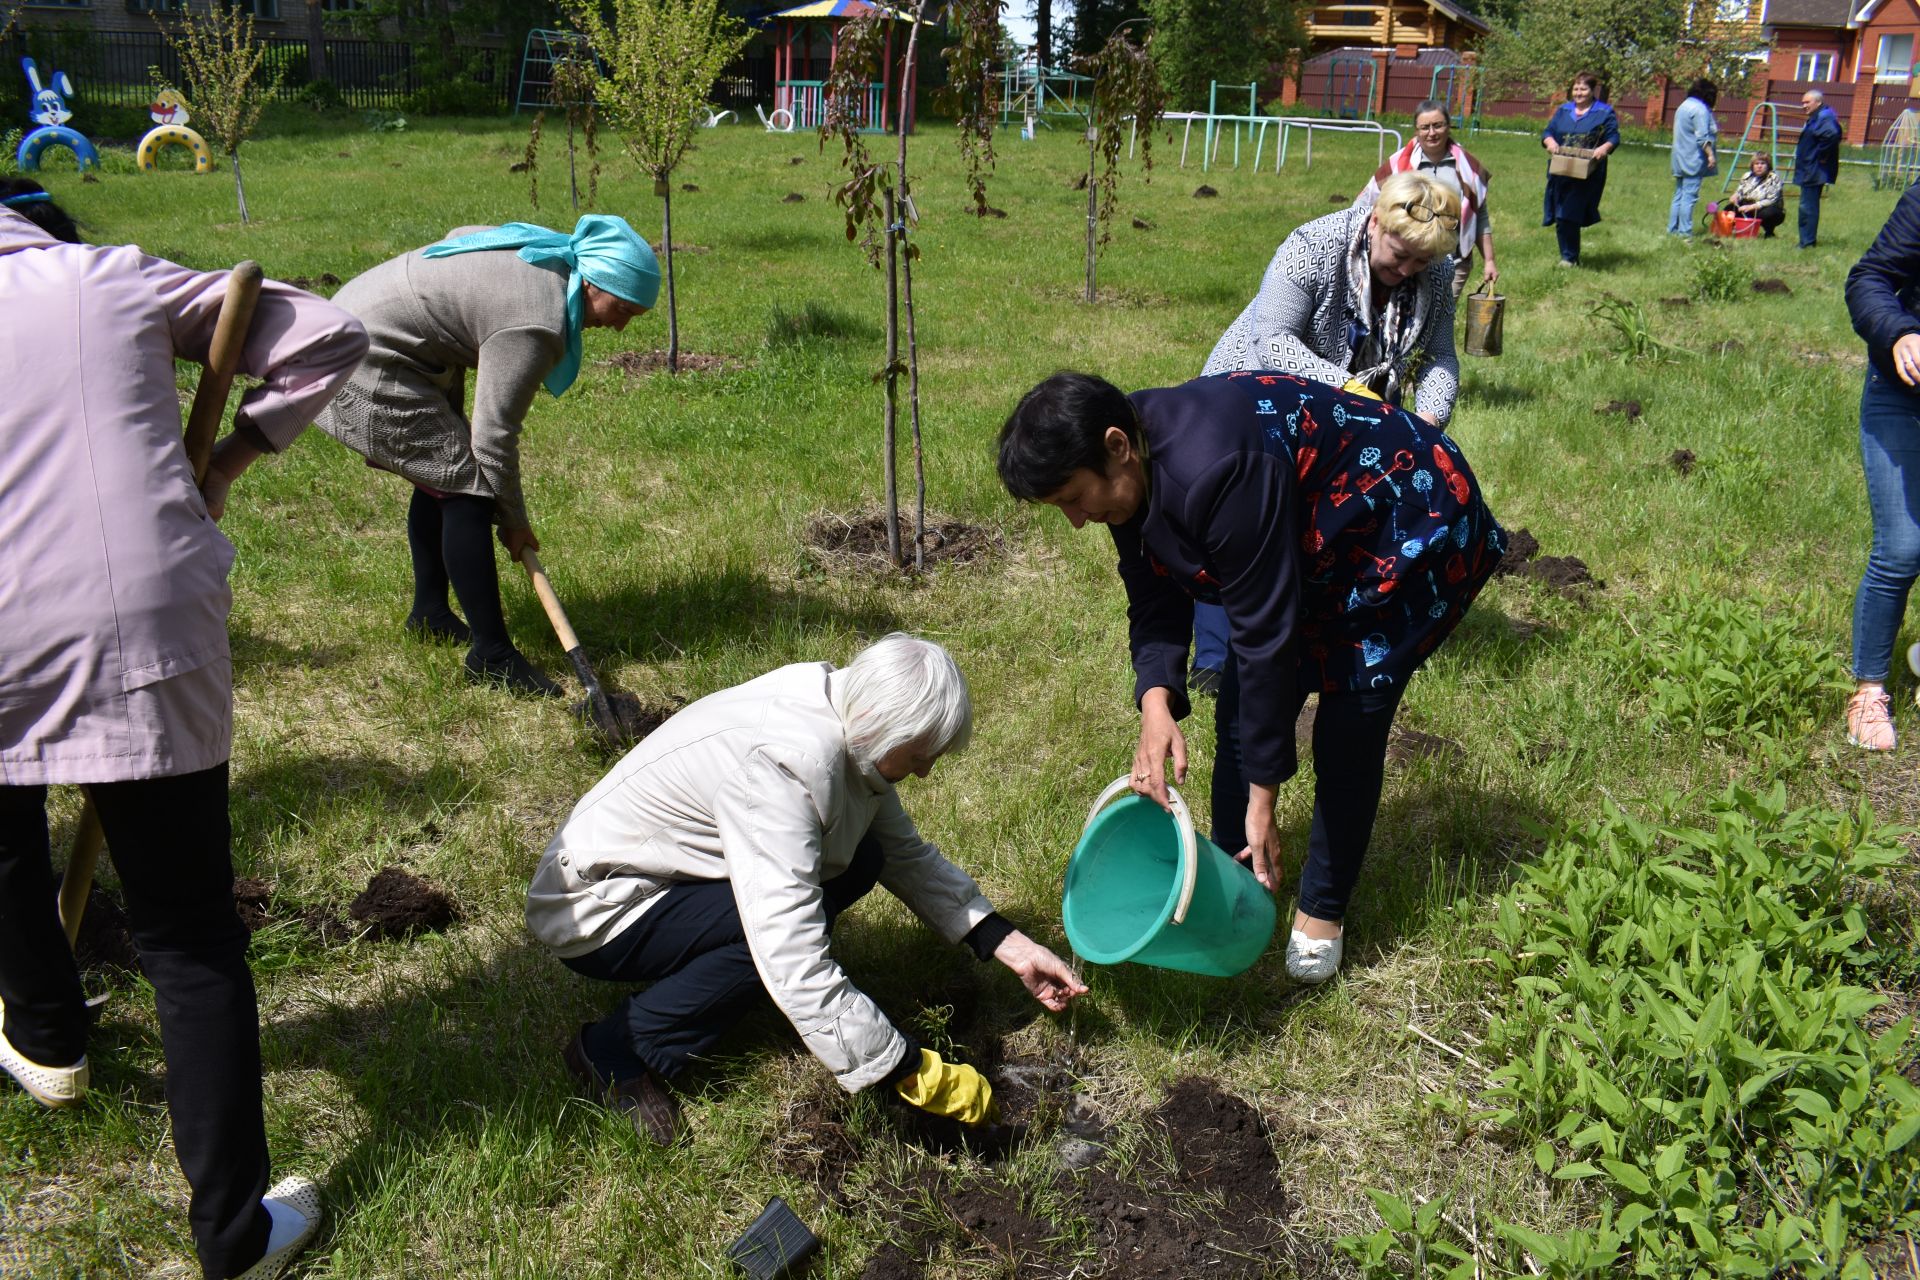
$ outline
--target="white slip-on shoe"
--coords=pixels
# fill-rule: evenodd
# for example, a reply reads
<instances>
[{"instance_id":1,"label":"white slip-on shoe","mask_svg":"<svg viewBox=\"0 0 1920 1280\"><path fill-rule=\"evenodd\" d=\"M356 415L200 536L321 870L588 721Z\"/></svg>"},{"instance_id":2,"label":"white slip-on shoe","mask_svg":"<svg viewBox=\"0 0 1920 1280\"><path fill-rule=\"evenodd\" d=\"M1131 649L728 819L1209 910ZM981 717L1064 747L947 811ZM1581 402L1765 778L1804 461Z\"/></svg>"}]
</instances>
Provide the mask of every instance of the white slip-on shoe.
<instances>
[{"instance_id":1,"label":"white slip-on shoe","mask_svg":"<svg viewBox=\"0 0 1920 1280\"><path fill-rule=\"evenodd\" d=\"M1920 678L1920 641L1910 646L1907 652L1907 661L1910 669L1916 676Z\"/></svg>"},{"instance_id":2,"label":"white slip-on shoe","mask_svg":"<svg viewBox=\"0 0 1920 1280\"><path fill-rule=\"evenodd\" d=\"M1343 937L1328 939L1312 938L1297 929L1291 930L1285 958L1287 972L1294 980L1309 984L1323 983L1333 976L1340 966L1343 952Z\"/></svg>"},{"instance_id":3,"label":"white slip-on shoe","mask_svg":"<svg viewBox=\"0 0 1920 1280\"><path fill-rule=\"evenodd\" d=\"M53 1108L71 1107L79 1103L87 1090L89 1082L89 1067L84 1055L72 1066L56 1067L36 1063L17 1052L0 1029L0 1066L28 1093L44 1105ZM4 1005L0 1003L0 1020L4 1020Z\"/></svg>"},{"instance_id":4,"label":"white slip-on shoe","mask_svg":"<svg viewBox=\"0 0 1920 1280\"><path fill-rule=\"evenodd\" d=\"M237 1280L276 1280L313 1239L321 1225L322 1208L318 1185L305 1177L289 1176L273 1186L262 1201L273 1222L266 1253L259 1261L241 1275Z\"/></svg>"}]
</instances>

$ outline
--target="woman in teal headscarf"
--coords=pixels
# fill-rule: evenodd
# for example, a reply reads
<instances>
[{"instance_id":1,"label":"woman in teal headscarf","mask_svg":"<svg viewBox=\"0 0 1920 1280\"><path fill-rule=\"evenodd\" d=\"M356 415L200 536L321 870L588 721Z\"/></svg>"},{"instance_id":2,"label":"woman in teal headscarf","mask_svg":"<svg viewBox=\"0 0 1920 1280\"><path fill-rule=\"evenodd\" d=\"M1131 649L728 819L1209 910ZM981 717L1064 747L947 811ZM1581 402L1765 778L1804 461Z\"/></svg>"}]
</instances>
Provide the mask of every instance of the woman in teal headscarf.
<instances>
[{"instance_id":1,"label":"woman in teal headscarf","mask_svg":"<svg viewBox=\"0 0 1920 1280\"><path fill-rule=\"evenodd\" d=\"M448 239L384 263L349 282L333 300L362 320L373 343L367 359L317 424L379 468L392 471L416 486L407 522L415 589L406 629L421 637L469 643L465 671L475 681L499 683L517 692L559 696L561 689L517 652L506 632L489 532L497 523L500 540L517 561L525 548L539 549L523 499L519 463L519 430L540 388L561 396L578 376L585 327L621 328L656 302L660 276L651 246L620 217L583 215L571 235L527 224L457 229ZM472 412L464 413L467 371L473 371ZM466 616L464 623L448 606L449 585Z\"/></svg>"}]
</instances>

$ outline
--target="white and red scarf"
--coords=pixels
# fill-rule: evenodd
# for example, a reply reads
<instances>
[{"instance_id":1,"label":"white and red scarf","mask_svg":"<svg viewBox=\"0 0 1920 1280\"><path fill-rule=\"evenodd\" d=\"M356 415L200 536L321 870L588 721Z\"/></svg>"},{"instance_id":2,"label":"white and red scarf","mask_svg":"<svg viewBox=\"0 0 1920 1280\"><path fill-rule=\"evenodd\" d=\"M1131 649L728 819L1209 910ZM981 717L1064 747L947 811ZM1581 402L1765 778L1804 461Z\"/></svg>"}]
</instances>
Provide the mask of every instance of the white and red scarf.
<instances>
[{"instance_id":1,"label":"white and red scarf","mask_svg":"<svg viewBox=\"0 0 1920 1280\"><path fill-rule=\"evenodd\" d=\"M1485 207L1489 174L1458 142L1450 142L1450 154L1462 191L1462 207L1459 228L1459 257L1463 262L1474 250L1478 211ZM1371 204L1378 194L1380 185L1392 174L1417 169L1420 144L1417 138L1394 152L1374 174L1361 198L1362 202Z\"/></svg>"}]
</instances>

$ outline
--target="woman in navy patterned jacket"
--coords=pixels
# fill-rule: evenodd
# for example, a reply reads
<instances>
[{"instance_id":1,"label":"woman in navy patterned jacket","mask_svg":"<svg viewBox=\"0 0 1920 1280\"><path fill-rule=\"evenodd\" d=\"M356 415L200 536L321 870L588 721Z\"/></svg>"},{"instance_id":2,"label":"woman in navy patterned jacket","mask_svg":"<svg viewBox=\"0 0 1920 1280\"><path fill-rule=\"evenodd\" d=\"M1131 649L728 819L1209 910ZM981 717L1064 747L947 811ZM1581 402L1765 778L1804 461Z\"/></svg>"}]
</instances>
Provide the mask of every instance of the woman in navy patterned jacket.
<instances>
[{"instance_id":1,"label":"woman in navy patterned jacket","mask_svg":"<svg viewBox=\"0 0 1920 1280\"><path fill-rule=\"evenodd\" d=\"M1456 444L1421 417L1298 375L1261 371L1209 377L1129 396L1091 374L1057 373L1025 396L999 434L998 472L1013 497L1058 506L1077 529L1090 520L1110 526L1129 603L1130 643L1143 722L1134 765L1134 789L1166 805L1165 762L1184 780L1187 748L1176 722L1190 711L1183 674L1195 600L1224 605L1234 650L1216 702L1217 755L1211 792L1215 843L1241 851L1268 890L1278 890L1281 866L1274 817L1277 788L1297 771L1293 728L1307 693L1320 693L1314 728L1315 810L1286 965L1297 980L1323 982L1340 964L1342 921L1368 843L1380 797L1389 729L1407 680L1457 623L1505 549L1505 540Z\"/></svg>"}]
</instances>

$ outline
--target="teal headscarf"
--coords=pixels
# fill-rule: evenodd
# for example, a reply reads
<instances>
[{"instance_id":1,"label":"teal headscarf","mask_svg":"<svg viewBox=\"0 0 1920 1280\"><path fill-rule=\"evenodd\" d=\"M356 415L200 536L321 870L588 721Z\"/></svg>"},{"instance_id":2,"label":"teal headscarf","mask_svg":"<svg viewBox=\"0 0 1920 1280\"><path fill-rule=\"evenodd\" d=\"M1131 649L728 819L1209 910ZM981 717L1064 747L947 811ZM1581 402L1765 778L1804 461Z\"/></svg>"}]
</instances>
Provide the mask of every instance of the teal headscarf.
<instances>
[{"instance_id":1,"label":"teal headscarf","mask_svg":"<svg viewBox=\"0 0 1920 1280\"><path fill-rule=\"evenodd\" d=\"M518 257L532 264L561 263L567 268L565 355L543 382L548 391L558 398L577 378L582 358L582 335L585 317L583 280L634 305L651 309L657 301L660 277L655 255L648 243L621 216L589 214L580 217L571 236L532 224L516 222L426 247L424 257L435 258L477 251L518 249Z\"/></svg>"}]
</instances>

